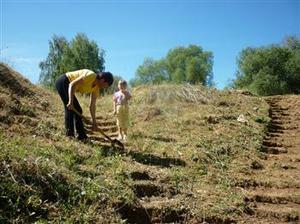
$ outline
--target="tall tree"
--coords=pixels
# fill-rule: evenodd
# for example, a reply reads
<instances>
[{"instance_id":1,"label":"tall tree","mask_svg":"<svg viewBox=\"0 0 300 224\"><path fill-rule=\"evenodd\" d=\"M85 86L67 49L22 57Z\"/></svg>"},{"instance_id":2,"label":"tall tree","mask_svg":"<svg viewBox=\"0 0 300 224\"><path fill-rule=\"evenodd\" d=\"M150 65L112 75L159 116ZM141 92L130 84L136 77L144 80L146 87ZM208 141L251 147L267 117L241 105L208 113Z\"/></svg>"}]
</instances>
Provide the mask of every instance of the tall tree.
<instances>
[{"instance_id":1,"label":"tall tree","mask_svg":"<svg viewBox=\"0 0 300 224\"><path fill-rule=\"evenodd\" d=\"M204 85L212 85L212 80L213 76L212 74L213 56L211 52L203 51L201 47L195 45L191 45L187 47L177 47L169 51L166 57L159 60L155 60L150 58L145 58L143 65L139 66L136 72L136 76L134 80L131 80L131 85L146 84L146 83L157 84L164 82L171 82L180 83L187 82L193 84L200 83Z\"/></svg>"},{"instance_id":2,"label":"tall tree","mask_svg":"<svg viewBox=\"0 0 300 224\"><path fill-rule=\"evenodd\" d=\"M85 68L97 72L104 70L104 51L99 49L95 41L90 41L85 34L80 33L75 36L75 38L69 42L63 37L59 37L54 35L52 39L49 43L49 53L46 60L41 62L40 65L41 72L40 75L40 81L44 86L54 87L55 81L59 75L67 72Z\"/></svg>"},{"instance_id":3,"label":"tall tree","mask_svg":"<svg viewBox=\"0 0 300 224\"><path fill-rule=\"evenodd\" d=\"M200 46L194 45L190 45L187 47L178 47L170 50L167 55L166 60L171 81L178 82L187 82L193 84L200 83L204 85L212 85L212 79L213 75L212 72L213 60L213 56L212 52L204 51Z\"/></svg>"},{"instance_id":4,"label":"tall tree","mask_svg":"<svg viewBox=\"0 0 300 224\"><path fill-rule=\"evenodd\" d=\"M85 68L92 70L96 72L103 71L104 69L104 51L100 51L95 41L90 41L85 34L81 33L80 33L75 36L75 37L70 43L70 47L66 53L63 62L68 70L76 70L80 69Z\"/></svg>"},{"instance_id":5,"label":"tall tree","mask_svg":"<svg viewBox=\"0 0 300 224\"><path fill-rule=\"evenodd\" d=\"M69 44L67 40L62 36L60 36L54 35L50 41L49 42L49 53L45 61L40 62L39 66L41 70L39 80L42 85L49 86L54 86L55 81L57 77L65 72L64 67L62 61L63 54L68 50L69 46Z\"/></svg>"},{"instance_id":6,"label":"tall tree","mask_svg":"<svg viewBox=\"0 0 300 224\"><path fill-rule=\"evenodd\" d=\"M164 60L159 60L155 61L154 59L150 58L146 58L143 63L143 64L139 66L136 72L136 83L143 84L148 84L146 83L155 84L159 84L168 79L168 75L166 66Z\"/></svg>"}]
</instances>

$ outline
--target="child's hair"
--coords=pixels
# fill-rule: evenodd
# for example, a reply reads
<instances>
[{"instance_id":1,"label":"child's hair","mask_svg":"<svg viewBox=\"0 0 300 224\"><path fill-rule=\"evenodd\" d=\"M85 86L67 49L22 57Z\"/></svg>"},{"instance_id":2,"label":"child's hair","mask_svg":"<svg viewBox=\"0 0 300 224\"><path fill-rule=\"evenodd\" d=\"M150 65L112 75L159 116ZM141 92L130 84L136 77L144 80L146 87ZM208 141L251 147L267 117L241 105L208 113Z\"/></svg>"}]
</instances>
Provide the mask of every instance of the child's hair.
<instances>
[{"instance_id":1,"label":"child's hair","mask_svg":"<svg viewBox=\"0 0 300 224\"><path fill-rule=\"evenodd\" d=\"M102 79L110 85L108 86L111 86L114 80L112 73L108 72L101 72L97 74L97 79Z\"/></svg>"},{"instance_id":2,"label":"child's hair","mask_svg":"<svg viewBox=\"0 0 300 224\"><path fill-rule=\"evenodd\" d=\"M118 85L123 85L126 89L127 85L127 82L124 80L119 80Z\"/></svg>"}]
</instances>

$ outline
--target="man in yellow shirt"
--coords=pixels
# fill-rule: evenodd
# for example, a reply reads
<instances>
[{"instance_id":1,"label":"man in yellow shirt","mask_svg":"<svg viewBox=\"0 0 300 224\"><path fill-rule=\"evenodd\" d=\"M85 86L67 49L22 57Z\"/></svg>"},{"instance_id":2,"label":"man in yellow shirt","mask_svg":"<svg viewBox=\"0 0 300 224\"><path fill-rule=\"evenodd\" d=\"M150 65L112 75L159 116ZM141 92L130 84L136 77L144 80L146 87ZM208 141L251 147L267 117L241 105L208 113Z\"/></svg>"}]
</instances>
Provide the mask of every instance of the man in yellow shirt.
<instances>
[{"instance_id":1,"label":"man in yellow shirt","mask_svg":"<svg viewBox=\"0 0 300 224\"><path fill-rule=\"evenodd\" d=\"M99 90L102 88L107 88L112 85L113 81L113 75L109 72L103 72L97 73L87 69L77 70L78 71L68 72L60 76L56 82L56 88L63 102L65 110L65 121L66 135L71 137L75 137L74 130L74 118L75 122L76 131L78 135L78 140L85 141L87 137L84 127L83 122L81 117L75 113L74 114L73 108L77 110L80 113L82 113L82 109L75 95L75 92L86 93L91 93L90 102L90 111L92 119L93 125L93 130L96 130L97 128L95 113L96 109L96 100L99 95Z\"/></svg>"}]
</instances>

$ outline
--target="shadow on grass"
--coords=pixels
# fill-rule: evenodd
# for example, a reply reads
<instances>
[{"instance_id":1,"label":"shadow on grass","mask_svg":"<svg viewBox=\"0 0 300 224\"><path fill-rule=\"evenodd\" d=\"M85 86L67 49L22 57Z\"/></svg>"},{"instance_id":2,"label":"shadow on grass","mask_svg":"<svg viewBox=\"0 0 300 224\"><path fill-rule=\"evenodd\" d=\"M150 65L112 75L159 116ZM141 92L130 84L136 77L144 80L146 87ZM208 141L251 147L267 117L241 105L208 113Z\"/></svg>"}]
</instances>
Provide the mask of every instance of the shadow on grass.
<instances>
[{"instance_id":1,"label":"shadow on grass","mask_svg":"<svg viewBox=\"0 0 300 224\"><path fill-rule=\"evenodd\" d=\"M140 134L133 134L133 136L131 137L135 138L137 137L145 139L151 139L157 141L165 142L167 143L172 142L176 142L176 140L172 138L168 137L158 136L152 136L139 133Z\"/></svg>"},{"instance_id":2,"label":"shadow on grass","mask_svg":"<svg viewBox=\"0 0 300 224\"><path fill-rule=\"evenodd\" d=\"M128 154L129 155L136 161L143 164L157 166L165 167L178 166L186 166L186 162L183 160L176 158L163 157L159 157L159 156L147 153L133 151L129 151Z\"/></svg>"},{"instance_id":3,"label":"shadow on grass","mask_svg":"<svg viewBox=\"0 0 300 224\"><path fill-rule=\"evenodd\" d=\"M112 145L108 142L106 141L102 141L99 139L98 141L94 141L93 145L101 147L101 154L106 157L107 156L114 156L112 155L122 154L126 156L130 156L136 161L143 164L157 166L165 167L180 166L186 166L186 162L185 161L178 158L162 157L148 153L140 152L139 151L127 150L117 145Z\"/></svg>"}]
</instances>

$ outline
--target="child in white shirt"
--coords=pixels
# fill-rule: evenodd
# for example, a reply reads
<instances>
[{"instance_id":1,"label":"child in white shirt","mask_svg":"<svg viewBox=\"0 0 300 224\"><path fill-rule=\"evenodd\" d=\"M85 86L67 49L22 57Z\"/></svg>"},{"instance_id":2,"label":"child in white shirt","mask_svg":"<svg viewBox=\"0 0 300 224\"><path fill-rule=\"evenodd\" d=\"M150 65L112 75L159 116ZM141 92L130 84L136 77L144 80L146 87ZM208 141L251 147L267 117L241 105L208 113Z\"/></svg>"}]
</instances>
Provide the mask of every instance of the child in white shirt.
<instances>
[{"instance_id":1,"label":"child in white shirt","mask_svg":"<svg viewBox=\"0 0 300 224\"><path fill-rule=\"evenodd\" d=\"M127 88L127 82L124 80L120 80L118 84L119 91L116 92L113 97L113 108L114 112L113 113L117 115L117 122L119 137L118 135L118 140L121 140L125 142L127 137L127 131L129 123L129 109L128 102L131 98L132 97L129 91L125 89Z\"/></svg>"}]
</instances>

